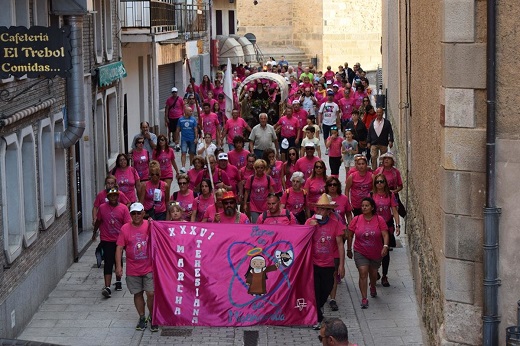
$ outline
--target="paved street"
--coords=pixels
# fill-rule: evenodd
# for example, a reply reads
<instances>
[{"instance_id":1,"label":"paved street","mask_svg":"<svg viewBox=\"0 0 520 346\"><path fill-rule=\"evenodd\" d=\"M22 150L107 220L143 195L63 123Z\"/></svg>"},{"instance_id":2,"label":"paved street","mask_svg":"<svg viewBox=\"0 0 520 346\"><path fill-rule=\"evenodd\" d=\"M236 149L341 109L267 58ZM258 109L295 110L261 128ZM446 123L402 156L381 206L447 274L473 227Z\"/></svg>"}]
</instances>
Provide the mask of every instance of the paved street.
<instances>
[{"instance_id":1,"label":"paved street","mask_svg":"<svg viewBox=\"0 0 520 346\"><path fill-rule=\"evenodd\" d=\"M94 251L97 243L91 245L78 262L73 264L25 329L18 339L30 340L67 345L197 345L318 345L318 332L310 328L261 326L233 328L177 327L162 328L158 333L135 331L138 316L133 303L133 297L126 289L125 283L121 292L113 291L111 299L102 298L103 271L95 266ZM340 311L332 312L326 303L325 316L342 318L349 330L350 340L360 345L425 345L420 324L417 302L415 298L405 236L400 236L398 243L402 244L391 252L391 261L388 275L391 287L386 288L377 283L378 298L370 298L370 307L364 311L360 307L361 296L357 287L358 273L353 260L347 260L346 276L338 288L337 299ZM342 167L340 174L340 181L345 182L345 171ZM176 155L179 166L181 155ZM174 183L172 191L179 189ZM324 160L328 164L328 157L323 155ZM326 152L322 142L322 153Z\"/></svg>"}]
</instances>

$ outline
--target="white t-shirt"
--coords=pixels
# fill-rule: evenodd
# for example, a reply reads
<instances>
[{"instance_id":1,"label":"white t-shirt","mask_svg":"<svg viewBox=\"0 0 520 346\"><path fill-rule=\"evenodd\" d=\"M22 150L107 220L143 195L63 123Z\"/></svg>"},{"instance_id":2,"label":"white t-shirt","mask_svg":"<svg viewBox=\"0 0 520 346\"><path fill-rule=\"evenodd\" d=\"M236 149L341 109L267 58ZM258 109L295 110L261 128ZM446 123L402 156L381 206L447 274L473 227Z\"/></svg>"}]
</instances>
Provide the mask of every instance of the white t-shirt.
<instances>
[{"instance_id":1,"label":"white t-shirt","mask_svg":"<svg viewBox=\"0 0 520 346\"><path fill-rule=\"evenodd\" d=\"M323 115L322 122L322 124L329 126L336 125L338 116L339 116L339 106L334 102L324 102L320 107L319 113Z\"/></svg>"}]
</instances>

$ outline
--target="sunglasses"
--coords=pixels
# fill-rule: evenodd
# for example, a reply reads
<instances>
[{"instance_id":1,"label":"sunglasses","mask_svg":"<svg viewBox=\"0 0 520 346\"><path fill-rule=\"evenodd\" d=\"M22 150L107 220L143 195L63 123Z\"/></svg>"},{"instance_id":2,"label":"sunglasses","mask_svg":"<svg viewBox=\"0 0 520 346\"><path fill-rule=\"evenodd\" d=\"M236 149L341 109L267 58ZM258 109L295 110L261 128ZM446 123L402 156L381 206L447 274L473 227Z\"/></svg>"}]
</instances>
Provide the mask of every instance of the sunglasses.
<instances>
[{"instance_id":1,"label":"sunglasses","mask_svg":"<svg viewBox=\"0 0 520 346\"><path fill-rule=\"evenodd\" d=\"M305 148L305 150L315 150L315 148Z\"/></svg>"},{"instance_id":2,"label":"sunglasses","mask_svg":"<svg viewBox=\"0 0 520 346\"><path fill-rule=\"evenodd\" d=\"M237 202L231 200L229 201L225 201L224 200L223 205L233 205Z\"/></svg>"},{"instance_id":3,"label":"sunglasses","mask_svg":"<svg viewBox=\"0 0 520 346\"><path fill-rule=\"evenodd\" d=\"M316 166L313 168L318 169L322 169L325 167L321 166Z\"/></svg>"},{"instance_id":4,"label":"sunglasses","mask_svg":"<svg viewBox=\"0 0 520 346\"><path fill-rule=\"evenodd\" d=\"M135 143L140 144L144 144L144 141L138 141Z\"/></svg>"},{"instance_id":5,"label":"sunglasses","mask_svg":"<svg viewBox=\"0 0 520 346\"><path fill-rule=\"evenodd\" d=\"M130 213L132 216L135 215L139 215L142 213L140 212L134 211Z\"/></svg>"},{"instance_id":6,"label":"sunglasses","mask_svg":"<svg viewBox=\"0 0 520 346\"><path fill-rule=\"evenodd\" d=\"M295 156L298 154L294 153L289 153L289 156Z\"/></svg>"},{"instance_id":7,"label":"sunglasses","mask_svg":"<svg viewBox=\"0 0 520 346\"><path fill-rule=\"evenodd\" d=\"M378 184L383 184L386 182L383 180L376 180L375 183Z\"/></svg>"},{"instance_id":8,"label":"sunglasses","mask_svg":"<svg viewBox=\"0 0 520 346\"><path fill-rule=\"evenodd\" d=\"M160 141L166 141L166 139L162 138L160 139L158 140Z\"/></svg>"},{"instance_id":9,"label":"sunglasses","mask_svg":"<svg viewBox=\"0 0 520 346\"><path fill-rule=\"evenodd\" d=\"M326 185L329 187L336 187L339 185L336 183L330 183Z\"/></svg>"},{"instance_id":10,"label":"sunglasses","mask_svg":"<svg viewBox=\"0 0 520 346\"><path fill-rule=\"evenodd\" d=\"M189 183L185 182L178 182L178 185L183 186L183 185L187 185Z\"/></svg>"}]
</instances>

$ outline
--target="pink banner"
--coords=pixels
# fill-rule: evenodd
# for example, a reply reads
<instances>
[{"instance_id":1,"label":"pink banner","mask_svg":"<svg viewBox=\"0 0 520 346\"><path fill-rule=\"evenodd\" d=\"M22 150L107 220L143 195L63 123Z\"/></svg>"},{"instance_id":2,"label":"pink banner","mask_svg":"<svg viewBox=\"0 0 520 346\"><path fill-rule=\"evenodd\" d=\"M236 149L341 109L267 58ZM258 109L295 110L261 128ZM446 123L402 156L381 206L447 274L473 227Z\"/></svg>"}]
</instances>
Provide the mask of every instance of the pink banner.
<instances>
[{"instance_id":1,"label":"pink banner","mask_svg":"<svg viewBox=\"0 0 520 346\"><path fill-rule=\"evenodd\" d=\"M247 326L260 324L267 325L313 325L317 319L315 304L311 251L312 227L303 226L253 225L198 223L153 222L151 239L154 273L155 294L153 319L158 325L177 326Z\"/></svg>"}]
</instances>

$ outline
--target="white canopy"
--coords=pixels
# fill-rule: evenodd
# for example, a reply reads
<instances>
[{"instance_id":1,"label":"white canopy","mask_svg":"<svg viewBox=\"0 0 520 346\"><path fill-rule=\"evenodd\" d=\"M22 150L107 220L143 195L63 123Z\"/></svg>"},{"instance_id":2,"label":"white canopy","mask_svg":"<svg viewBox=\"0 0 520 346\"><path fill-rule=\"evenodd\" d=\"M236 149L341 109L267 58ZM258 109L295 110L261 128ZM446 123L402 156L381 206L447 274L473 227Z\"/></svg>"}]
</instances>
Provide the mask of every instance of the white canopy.
<instances>
[{"instance_id":1,"label":"white canopy","mask_svg":"<svg viewBox=\"0 0 520 346\"><path fill-rule=\"evenodd\" d=\"M241 95L243 89L248 83L257 79L266 79L277 82L281 92L281 101L284 102L288 97L288 85L284 77L280 75L274 73L268 72L257 72L250 75L243 80L238 89L237 94Z\"/></svg>"},{"instance_id":2,"label":"white canopy","mask_svg":"<svg viewBox=\"0 0 520 346\"><path fill-rule=\"evenodd\" d=\"M219 41L219 49L218 64L223 65L227 64L228 58L229 58L232 64L236 65L240 64L244 62L244 53L241 44L231 37L225 36L216 36Z\"/></svg>"},{"instance_id":3,"label":"white canopy","mask_svg":"<svg viewBox=\"0 0 520 346\"><path fill-rule=\"evenodd\" d=\"M244 55L244 59L247 63L256 61L256 53L253 45L246 37L235 35L231 35L230 37L234 38L242 47Z\"/></svg>"}]
</instances>

